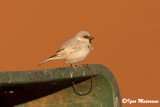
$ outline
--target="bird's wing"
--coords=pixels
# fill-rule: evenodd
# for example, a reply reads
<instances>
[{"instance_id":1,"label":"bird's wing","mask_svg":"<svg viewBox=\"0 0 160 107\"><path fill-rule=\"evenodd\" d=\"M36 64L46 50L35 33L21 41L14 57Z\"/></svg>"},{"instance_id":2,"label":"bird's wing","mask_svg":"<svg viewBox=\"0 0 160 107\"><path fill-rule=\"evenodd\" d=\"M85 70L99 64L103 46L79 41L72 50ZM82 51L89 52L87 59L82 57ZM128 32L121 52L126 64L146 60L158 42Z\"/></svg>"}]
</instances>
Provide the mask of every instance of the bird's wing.
<instances>
[{"instance_id":1,"label":"bird's wing","mask_svg":"<svg viewBox=\"0 0 160 107\"><path fill-rule=\"evenodd\" d=\"M65 49L61 49L59 50L55 53L55 54L48 58L51 58L57 56L57 54L61 51Z\"/></svg>"},{"instance_id":2,"label":"bird's wing","mask_svg":"<svg viewBox=\"0 0 160 107\"><path fill-rule=\"evenodd\" d=\"M52 56L50 58L57 56L58 57L64 57L72 53L73 52L77 51L80 47L76 46L79 45L79 41L71 39L72 40L70 40L66 42L62 45L60 50L59 50Z\"/></svg>"},{"instance_id":3,"label":"bird's wing","mask_svg":"<svg viewBox=\"0 0 160 107\"><path fill-rule=\"evenodd\" d=\"M73 38L74 39L71 39L64 43L61 47L61 49L68 47L72 47L73 46L77 43L79 42L79 41Z\"/></svg>"}]
</instances>

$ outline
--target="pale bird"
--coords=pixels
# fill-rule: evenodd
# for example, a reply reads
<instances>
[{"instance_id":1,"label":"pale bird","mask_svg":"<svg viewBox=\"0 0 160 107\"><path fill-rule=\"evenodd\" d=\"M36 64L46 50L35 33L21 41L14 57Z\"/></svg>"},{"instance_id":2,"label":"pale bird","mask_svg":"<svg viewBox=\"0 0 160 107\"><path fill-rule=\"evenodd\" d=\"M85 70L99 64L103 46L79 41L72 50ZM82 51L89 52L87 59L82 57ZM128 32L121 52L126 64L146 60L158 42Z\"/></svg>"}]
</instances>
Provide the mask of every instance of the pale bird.
<instances>
[{"instance_id":1,"label":"pale bird","mask_svg":"<svg viewBox=\"0 0 160 107\"><path fill-rule=\"evenodd\" d=\"M87 31L81 31L79 32L71 39L66 42L61 46L60 50L59 50L52 56L48 59L44 61L37 65L39 65L43 64L49 61L60 60L66 60L64 61L72 66L77 63L85 59L93 48L91 44L91 40L95 38L94 37L90 35Z\"/></svg>"}]
</instances>

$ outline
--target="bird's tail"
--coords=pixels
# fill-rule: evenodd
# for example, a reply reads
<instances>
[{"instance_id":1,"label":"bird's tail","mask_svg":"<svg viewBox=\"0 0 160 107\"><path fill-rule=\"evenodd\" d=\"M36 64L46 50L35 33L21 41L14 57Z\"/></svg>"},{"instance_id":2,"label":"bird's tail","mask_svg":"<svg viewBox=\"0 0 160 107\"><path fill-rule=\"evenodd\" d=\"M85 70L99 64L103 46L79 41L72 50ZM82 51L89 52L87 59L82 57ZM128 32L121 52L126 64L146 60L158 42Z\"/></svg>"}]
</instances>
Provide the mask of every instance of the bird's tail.
<instances>
[{"instance_id":1,"label":"bird's tail","mask_svg":"<svg viewBox=\"0 0 160 107\"><path fill-rule=\"evenodd\" d=\"M53 62L53 60L57 60L57 58L55 57L51 57L53 58L50 58L38 64L38 66L39 66L43 64L52 60Z\"/></svg>"}]
</instances>

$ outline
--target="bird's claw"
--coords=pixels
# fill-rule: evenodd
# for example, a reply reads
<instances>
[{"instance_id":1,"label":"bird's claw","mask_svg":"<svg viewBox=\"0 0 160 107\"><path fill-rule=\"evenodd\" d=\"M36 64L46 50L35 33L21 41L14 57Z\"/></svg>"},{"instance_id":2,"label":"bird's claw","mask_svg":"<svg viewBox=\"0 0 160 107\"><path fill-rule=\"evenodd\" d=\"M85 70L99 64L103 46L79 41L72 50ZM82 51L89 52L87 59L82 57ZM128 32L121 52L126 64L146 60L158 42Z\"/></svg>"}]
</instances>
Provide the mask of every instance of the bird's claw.
<instances>
[{"instance_id":1,"label":"bird's claw","mask_svg":"<svg viewBox=\"0 0 160 107\"><path fill-rule=\"evenodd\" d=\"M81 69L84 69L83 65L79 65L77 64L75 65L71 64L71 68L72 66L74 70L77 71L78 71L79 66Z\"/></svg>"},{"instance_id":2,"label":"bird's claw","mask_svg":"<svg viewBox=\"0 0 160 107\"><path fill-rule=\"evenodd\" d=\"M83 65L78 65L77 63L76 67L81 67L79 68L84 69Z\"/></svg>"},{"instance_id":3,"label":"bird's claw","mask_svg":"<svg viewBox=\"0 0 160 107\"><path fill-rule=\"evenodd\" d=\"M78 71L76 66L72 64L71 67L74 67L72 68L76 71Z\"/></svg>"}]
</instances>

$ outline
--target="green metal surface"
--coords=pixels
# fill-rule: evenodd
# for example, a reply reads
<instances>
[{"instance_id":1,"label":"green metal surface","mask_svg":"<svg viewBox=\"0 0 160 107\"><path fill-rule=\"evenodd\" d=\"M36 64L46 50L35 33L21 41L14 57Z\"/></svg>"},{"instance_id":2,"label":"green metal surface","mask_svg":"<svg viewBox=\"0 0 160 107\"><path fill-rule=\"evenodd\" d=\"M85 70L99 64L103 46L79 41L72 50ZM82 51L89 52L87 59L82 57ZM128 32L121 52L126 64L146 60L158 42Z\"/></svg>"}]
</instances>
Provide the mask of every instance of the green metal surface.
<instances>
[{"instance_id":1,"label":"green metal surface","mask_svg":"<svg viewBox=\"0 0 160 107\"><path fill-rule=\"evenodd\" d=\"M121 107L121 100L119 88L115 78L111 72L105 66L97 64L93 64L95 65L83 65L84 69L80 68L79 67L77 72L72 67L60 68L48 69L42 70L24 71L0 72L0 107ZM71 73L73 78L72 79L76 84L77 93L83 93L87 92L90 88L91 84L91 72L93 76L93 81L92 85L93 87L90 93L86 95L82 96L77 95L72 88ZM82 89L83 90L78 90L78 89Z\"/></svg>"}]
</instances>

